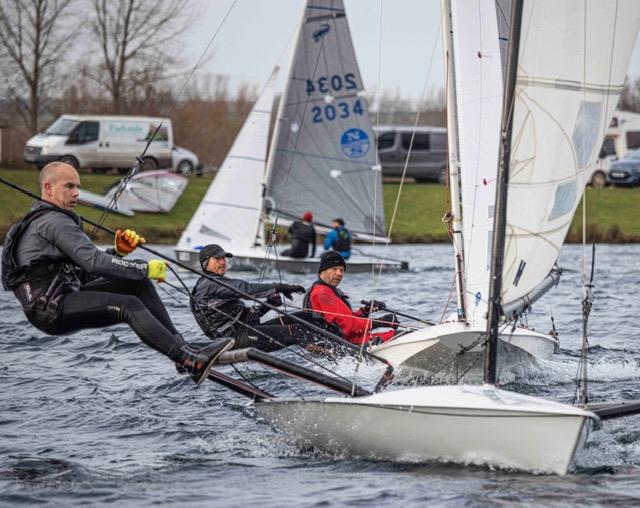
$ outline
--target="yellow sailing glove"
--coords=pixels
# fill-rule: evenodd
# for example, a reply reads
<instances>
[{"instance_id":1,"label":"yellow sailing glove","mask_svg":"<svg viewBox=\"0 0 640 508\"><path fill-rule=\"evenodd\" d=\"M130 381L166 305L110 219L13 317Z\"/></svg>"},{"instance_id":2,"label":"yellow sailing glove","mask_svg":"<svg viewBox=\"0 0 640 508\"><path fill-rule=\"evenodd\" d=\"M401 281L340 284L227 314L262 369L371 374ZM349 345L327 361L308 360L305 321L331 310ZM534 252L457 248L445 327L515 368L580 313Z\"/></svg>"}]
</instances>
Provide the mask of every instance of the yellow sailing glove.
<instances>
[{"instance_id":1,"label":"yellow sailing glove","mask_svg":"<svg viewBox=\"0 0 640 508\"><path fill-rule=\"evenodd\" d=\"M126 256L132 252L141 244L145 244L145 239L137 234L134 230L126 229L124 232L118 229L115 235L114 250L121 256Z\"/></svg>"},{"instance_id":2,"label":"yellow sailing glove","mask_svg":"<svg viewBox=\"0 0 640 508\"><path fill-rule=\"evenodd\" d=\"M165 281L168 264L165 260L152 259L148 261L148 278L161 282Z\"/></svg>"}]
</instances>

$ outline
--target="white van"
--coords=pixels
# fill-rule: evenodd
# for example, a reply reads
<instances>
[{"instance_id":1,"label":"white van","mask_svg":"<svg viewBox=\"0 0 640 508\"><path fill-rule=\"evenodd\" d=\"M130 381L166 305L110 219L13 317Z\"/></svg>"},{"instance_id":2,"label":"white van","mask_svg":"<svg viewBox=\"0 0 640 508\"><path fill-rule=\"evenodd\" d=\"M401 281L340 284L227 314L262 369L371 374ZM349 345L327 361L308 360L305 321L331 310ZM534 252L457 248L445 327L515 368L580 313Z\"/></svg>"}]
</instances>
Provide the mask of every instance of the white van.
<instances>
[{"instance_id":1,"label":"white van","mask_svg":"<svg viewBox=\"0 0 640 508\"><path fill-rule=\"evenodd\" d=\"M625 156L629 151L640 148L640 114L624 111L615 111L610 124L606 132L604 141L597 161L591 176L590 183L595 187L604 187L608 182L608 176L611 164L614 161Z\"/></svg>"},{"instance_id":2,"label":"white van","mask_svg":"<svg viewBox=\"0 0 640 508\"><path fill-rule=\"evenodd\" d=\"M143 170L172 167L173 134L171 120L166 118L123 116L75 115L64 115L59 118L42 134L38 134L27 141L24 153L25 162L34 164L40 169L46 164L53 161L63 161L77 168L90 168L96 172L103 172L111 168L116 168L125 174L143 152L148 140L152 137L159 125L161 125L143 159Z\"/></svg>"}]
</instances>

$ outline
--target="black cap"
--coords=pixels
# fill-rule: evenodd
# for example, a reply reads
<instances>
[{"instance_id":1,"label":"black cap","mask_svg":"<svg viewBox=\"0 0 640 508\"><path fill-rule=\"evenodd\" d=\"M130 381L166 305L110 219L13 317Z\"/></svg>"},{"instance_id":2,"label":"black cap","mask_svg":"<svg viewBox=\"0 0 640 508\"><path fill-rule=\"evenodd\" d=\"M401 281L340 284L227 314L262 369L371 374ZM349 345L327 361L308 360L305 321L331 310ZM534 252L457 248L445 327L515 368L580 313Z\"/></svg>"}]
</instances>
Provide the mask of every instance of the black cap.
<instances>
[{"instance_id":1,"label":"black cap","mask_svg":"<svg viewBox=\"0 0 640 508\"><path fill-rule=\"evenodd\" d=\"M332 250L325 252L321 255L320 262L318 274L327 269L339 266L341 266L346 269L346 263L344 259L340 253Z\"/></svg>"},{"instance_id":2,"label":"black cap","mask_svg":"<svg viewBox=\"0 0 640 508\"><path fill-rule=\"evenodd\" d=\"M218 258L223 257L229 258L233 257L233 254L224 251L222 247L216 244L209 244L202 248L199 254L199 260L201 267L207 262L210 257L214 257Z\"/></svg>"}]
</instances>

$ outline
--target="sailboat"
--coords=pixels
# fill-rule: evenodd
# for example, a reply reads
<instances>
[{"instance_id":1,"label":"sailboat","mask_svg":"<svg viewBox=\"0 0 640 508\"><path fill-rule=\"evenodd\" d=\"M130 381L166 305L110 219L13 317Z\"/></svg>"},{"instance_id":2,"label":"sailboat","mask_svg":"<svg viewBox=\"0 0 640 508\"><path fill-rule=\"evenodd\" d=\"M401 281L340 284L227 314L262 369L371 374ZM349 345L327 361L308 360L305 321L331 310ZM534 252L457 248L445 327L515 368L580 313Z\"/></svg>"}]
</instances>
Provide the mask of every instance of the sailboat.
<instances>
[{"instance_id":1,"label":"sailboat","mask_svg":"<svg viewBox=\"0 0 640 508\"><path fill-rule=\"evenodd\" d=\"M437 460L497 466L546 473L565 474L591 425L599 421L596 412L496 388L499 327L504 305L525 295L537 284L538 274L549 270L554 261L537 255L559 250L589 173L623 87L624 77L638 31L640 3L630 0L604 1L586 0L515 0L512 7L508 65L503 104L501 153L494 214L484 384L418 387L355 397L330 398L314 401L263 399L255 405L261 415L298 444L348 456L409 461ZM442 0L445 13L464 7L474 12L492 8L494 0ZM552 195L545 214L529 216L527 205ZM525 236L532 250L522 250L517 236Z\"/></svg>"},{"instance_id":2,"label":"sailboat","mask_svg":"<svg viewBox=\"0 0 640 508\"><path fill-rule=\"evenodd\" d=\"M317 271L317 260L284 257L274 252L264 234L265 224L288 225L309 210L319 231L328 231L333 218L342 218L355 239L386 243L381 176L367 104L342 0L320 0L306 3L285 88L281 99L268 158L265 163L275 75L271 78L245 122L222 166L177 244L176 253L179 260L197 266L198 250L208 243L220 243L233 254L234 267L261 269L265 266L295 272L308 273ZM354 255L347 261L350 273L406 269L408 263L372 257Z\"/></svg>"},{"instance_id":3,"label":"sailboat","mask_svg":"<svg viewBox=\"0 0 640 508\"><path fill-rule=\"evenodd\" d=\"M498 161L503 91L503 76L506 60L499 42L508 40L508 22L502 15L509 2L497 9L494 2L479 3L475 9L452 1L443 32L447 78L447 108L448 116L450 196L451 208L450 219L456 277L456 312L442 323L405 334L371 350L392 363L431 374L437 373L440 379L463 374L471 378L480 376L482 371L483 337L486 330L490 276L491 242ZM522 370L540 359L549 359L558 347L557 337L513 324L508 320L502 326L499 345L501 358L500 369L504 373ZM552 266L547 273L538 272L531 283L529 292L519 294L514 300L523 299L522 306L504 314L510 317L518 314L558 283L561 271ZM532 251L532 263L542 263L544 254L555 262L563 237L557 241L558 248L545 254ZM527 214L543 214L549 202L541 199L532 202ZM508 237L514 246L524 241L521 231L509 231ZM540 226L547 222L546 217L540 216Z\"/></svg>"}]
</instances>

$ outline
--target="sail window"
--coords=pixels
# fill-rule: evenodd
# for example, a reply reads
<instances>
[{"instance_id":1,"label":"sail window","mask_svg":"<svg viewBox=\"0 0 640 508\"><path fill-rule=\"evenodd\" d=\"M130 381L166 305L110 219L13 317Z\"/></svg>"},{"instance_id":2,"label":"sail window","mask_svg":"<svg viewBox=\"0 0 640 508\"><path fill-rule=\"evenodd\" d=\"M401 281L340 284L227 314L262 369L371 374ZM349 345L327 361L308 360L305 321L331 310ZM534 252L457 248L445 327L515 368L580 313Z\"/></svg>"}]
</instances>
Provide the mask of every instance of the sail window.
<instances>
[{"instance_id":1,"label":"sail window","mask_svg":"<svg viewBox=\"0 0 640 508\"><path fill-rule=\"evenodd\" d=\"M601 103L582 101L580 107L572 137L578 160L579 168L585 168L591 161L591 157L599 136L599 130L601 111Z\"/></svg>"},{"instance_id":2,"label":"sail window","mask_svg":"<svg viewBox=\"0 0 640 508\"><path fill-rule=\"evenodd\" d=\"M558 185L556 189L554 204L548 219L550 221L562 216L573 211L577 196L577 189L575 180L567 183Z\"/></svg>"}]
</instances>

